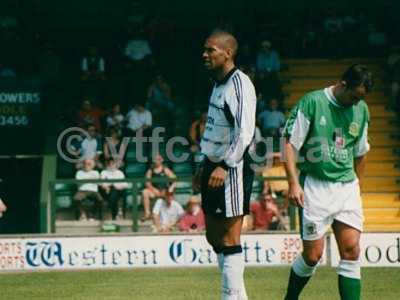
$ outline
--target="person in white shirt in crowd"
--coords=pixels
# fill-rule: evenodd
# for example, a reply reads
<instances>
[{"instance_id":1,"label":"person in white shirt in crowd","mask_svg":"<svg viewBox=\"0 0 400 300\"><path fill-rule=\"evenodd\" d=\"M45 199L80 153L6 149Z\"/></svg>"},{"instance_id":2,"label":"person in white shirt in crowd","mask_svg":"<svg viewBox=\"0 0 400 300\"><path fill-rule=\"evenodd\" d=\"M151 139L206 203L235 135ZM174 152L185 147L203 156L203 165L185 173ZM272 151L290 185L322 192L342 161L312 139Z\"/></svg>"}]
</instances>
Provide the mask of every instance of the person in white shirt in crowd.
<instances>
[{"instance_id":1,"label":"person in white shirt in crowd","mask_svg":"<svg viewBox=\"0 0 400 300\"><path fill-rule=\"evenodd\" d=\"M102 219L102 212L101 208L103 199L98 190L98 184L94 183L86 183L79 185L78 190L74 197L78 210L79 215L78 220L87 220L89 213L93 214L93 210L90 212L86 209L88 205L84 205L85 200L87 199L94 204L89 206L91 206L98 210L99 219ZM95 164L94 160L90 159L85 159L83 162L83 169L77 171L75 179L79 180L100 179L100 175L98 171L94 169ZM92 216L90 216L89 220L93 220Z\"/></svg>"},{"instance_id":2,"label":"person in white shirt in crowd","mask_svg":"<svg viewBox=\"0 0 400 300\"><path fill-rule=\"evenodd\" d=\"M150 111L146 109L142 103L136 103L132 110L129 111L126 117L127 123L128 121L127 127L128 135L134 136L138 133L140 133L144 136L148 136L151 129L152 123L152 115Z\"/></svg>"},{"instance_id":3,"label":"person in white shirt in crowd","mask_svg":"<svg viewBox=\"0 0 400 300\"><path fill-rule=\"evenodd\" d=\"M122 134L122 129L124 124L125 118L123 114L121 113L121 109L120 104L116 103L112 105L110 110L106 118L106 123L107 129L108 129L112 127L118 129L119 133Z\"/></svg>"},{"instance_id":4,"label":"person in white shirt in crowd","mask_svg":"<svg viewBox=\"0 0 400 300\"><path fill-rule=\"evenodd\" d=\"M82 70L82 80L104 80L105 78L105 61L103 57L98 54L98 50L95 46L90 46L88 50L88 54L82 59L81 72Z\"/></svg>"},{"instance_id":5,"label":"person in white shirt in crowd","mask_svg":"<svg viewBox=\"0 0 400 300\"><path fill-rule=\"evenodd\" d=\"M120 182L116 183L104 183L100 185L103 191L104 198L106 198L111 210L112 220L121 219L125 218L126 208L125 191L129 186L127 182ZM125 179L125 175L122 171L118 169L118 162L113 158L109 158L107 161L107 168L102 171L100 175L101 179ZM122 200L122 206L119 205L119 200Z\"/></svg>"},{"instance_id":6,"label":"person in white shirt in crowd","mask_svg":"<svg viewBox=\"0 0 400 300\"><path fill-rule=\"evenodd\" d=\"M257 55L256 65L257 71L267 73L275 72L279 72L281 68L281 65L279 56L277 52L271 49L271 42L267 40L263 40L261 44L261 48Z\"/></svg>"},{"instance_id":7,"label":"person in white shirt in crowd","mask_svg":"<svg viewBox=\"0 0 400 300\"><path fill-rule=\"evenodd\" d=\"M275 136L279 136L279 131L285 124L286 120L283 112L279 111L278 108L279 104L277 99L273 98L269 102L269 108L259 114L258 119L261 129L262 134L264 137Z\"/></svg>"},{"instance_id":8,"label":"person in white shirt in crowd","mask_svg":"<svg viewBox=\"0 0 400 300\"><path fill-rule=\"evenodd\" d=\"M133 33L125 48L125 54L126 56L131 62L138 63L143 61L152 55L152 50L151 50L149 42L144 37L142 33L143 32L138 31L138 32Z\"/></svg>"},{"instance_id":9,"label":"person in white shirt in crowd","mask_svg":"<svg viewBox=\"0 0 400 300\"><path fill-rule=\"evenodd\" d=\"M102 147L100 138L98 136L96 128L94 125L87 125L87 135L85 135L76 152L76 155L81 158L93 160L96 168L102 168L102 164L99 159L101 152ZM76 166L78 169L82 168L82 162L78 162Z\"/></svg>"},{"instance_id":10,"label":"person in white shirt in crowd","mask_svg":"<svg viewBox=\"0 0 400 300\"><path fill-rule=\"evenodd\" d=\"M185 213L182 207L178 202L174 200L174 196L173 192L167 191L167 192L164 198L159 198L155 204L153 210L153 214L154 230L157 232L169 232L175 229L175 227L181 218Z\"/></svg>"}]
</instances>

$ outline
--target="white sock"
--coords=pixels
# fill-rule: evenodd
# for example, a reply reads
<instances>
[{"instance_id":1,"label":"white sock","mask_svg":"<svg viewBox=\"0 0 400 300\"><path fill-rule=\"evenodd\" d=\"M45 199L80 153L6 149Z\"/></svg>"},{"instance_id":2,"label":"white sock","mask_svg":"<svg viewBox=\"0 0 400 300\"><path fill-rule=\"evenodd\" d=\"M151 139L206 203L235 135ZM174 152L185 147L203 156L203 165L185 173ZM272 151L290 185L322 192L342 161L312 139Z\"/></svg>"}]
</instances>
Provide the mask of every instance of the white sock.
<instances>
[{"instance_id":1,"label":"white sock","mask_svg":"<svg viewBox=\"0 0 400 300\"><path fill-rule=\"evenodd\" d=\"M360 263L357 259L357 261L343 260L342 258L339 263L337 270L338 274L348 278L359 279L361 279L361 274Z\"/></svg>"},{"instance_id":2,"label":"white sock","mask_svg":"<svg viewBox=\"0 0 400 300\"><path fill-rule=\"evenodd\" d=\"M222 300L247 300L247 296L243 278L244 270L244 262L243 258L242 253L235 253L235 254L224 255L222 274Z\"/></svg>"},{"instance_id":3,"label":"white sock","mask_svg":"<svg viewBox=\"0 0 400 300\"><path fill-rule=\"evenodd\" d=\"M312 266L307 265L302 255L300 253L296 258L292 266L294 273L301 277L309 277L313 275L318 265Z\"/></svg>"}]
</instances>

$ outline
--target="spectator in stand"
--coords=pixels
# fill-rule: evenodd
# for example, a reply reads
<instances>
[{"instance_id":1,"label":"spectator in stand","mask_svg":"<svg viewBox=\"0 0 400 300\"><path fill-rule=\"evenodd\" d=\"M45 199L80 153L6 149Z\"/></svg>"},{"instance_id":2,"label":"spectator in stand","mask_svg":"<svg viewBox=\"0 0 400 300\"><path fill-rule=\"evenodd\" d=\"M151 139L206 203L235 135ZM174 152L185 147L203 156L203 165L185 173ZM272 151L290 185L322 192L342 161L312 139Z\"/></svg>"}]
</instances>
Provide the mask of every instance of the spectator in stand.
<instances>
[{"instance_id":1,"label":"spectator in stand","mask_svg":"<svg viewBox=\"0 0 400 300\"><path fill-rule=\"evenodd\" d=\"M82 102L82 107L80 111L78 113L78 118L77 122L79 127L85 127L89 124L93 124L98 132L101 133L102 131L101 121L105 114L103 110L97 107L92 105L91 101L87 100L86 100Z\"/></svg>"},{"instance_id":2,"label":"spectator in stand","mask_svg":"<svg viewBox=\"0 0 400 300\"><path fill-rule=\"evenodd\" d=\"M279 77L279 72L281 68L280 59L278 53L271 48L271 43L265 40L261 44L261 50L258 52L256 64L256 68L258 73L256 79L255 85L257 90L257 93L261 93L264 99L276 98L281 99L282 95L281 85Z\"/></svg>"},{"instance_id":3,"label":"spectator in stand","mask_svg":"<svg viewBox=\"0 0 400 300\"><path fill-rule=\"evenodd\" d=\"M200 199L196 196L191 196L188 201L186 213L183 215L179 223L179 230L192 233L203 231L205 228L205 218L200 203Z\"/></svg>"},{"instance_id":4,"label":"spectator in stand","mask_svg":"<svg viewBox=\"0 0 400 300\"><path fill-rule=\"evenodd\" d=\"M130 34L130 39L127 44L125 49L126 63L126 73L125 75L128 93L130 98L135 102L139 101L145 97L146 89L147 88L154 70L155 61L154 63L152 50L148 41L144 34L144 30L140 28L138 29L134 29Z\"/></svg>"},{"instance_id":5,"label":"spectator in stand","mask_svg":"<svg viewBox=\"0 0 400 300\"><path fill-rule=\"evenodd\" d=\"M174 200L174 192L168 191L163 198L159 198L156 202L153 209L153 220L154 228L156 232L170 232L174 230L177 224L181 218L185 213L182 207L178 202Z\"/></svg>"},{"instance_id":6,"label":"spectator in stand","mask_svg":"<svg viewBox=\"0 0 400 300\"><path fill-rule=\"evenodd\" d=\"M98 190L98 184L94 183L84 183L79 186L77 192L74 197L75 202L78 209L78 219L81 220L88 220L86 219L92 220L94 219L93 214L93 209L88 210L88 206L94 207L98 211L98 215L100 220L102 219L102 205L103 199ZM95 162L90 159L85 159L83 162L83 169L77 171L75 178L79 180L99 179L100 175L98 171L94 170Z\"/></svg>"},{"instance_id":7,"label":"spectator in stand","mask_svg":"<svg viewBox=\"0 0 400 300\"><path fill-rule=\"evenodd\" d=\"M141 133L144 136L149 136L151 131L152 121L152 115L150 111L146 109L142 103L136 103L133 109L129 111L126 117L127 123L128 121L127 128L127 134L134 137L137 133Z\"/></svg>"},{"instance_id":8,"label":"spectator in stand","mask_svg":"<svg viewBox=\"0 0 400 300\"><path fill-rule=\"evenodd\" d=\"M279 56L277 52L271 49L271 42L266 40L264 40L261 44L261 49L258 54L257 56L256 67L258 72L268 73L275 72L279 72L281 67L280 60Z\"/></svg>"},{"instance_id":9,"label":"spectator in stand","mask_svg":"<svg viewBox=\"0 0 400 300\"><path fill-rule=\"evenodd\" d=\"M279 104L277 99L274 98L269 101L269 109L266 110L260 113L258 117L258 121L261 127L262 135L265 137L278 137L280 134L280 130L285 124L285 117L282 112L278 110Z\"/></svg>"},{"instance_id":10,"label":"spectator in stand","mask_svg":"<svg viewBox=\"0 0 400 300\"><path fill-rule=\"evenodd\" d=\"M156 182L152 182L151 179L156 179L160 180L164 178L165 179L175 179L176 175L167 167L163 165L164 159L160 154L156 154L154 158L152 167L146 172L145 176L148 181L146 183L145 188L142 192L143 205L144 209L144 215L141 221L144 221L151 218L151 206L150 200L164 197L167 191L173 192L175 188L175 184L168 180Z\"/></svg>"},{"instance_id":11,"label":"spectator in stand","mask_svg":"<svg viewBox=\"0 0 400 300\"><path fill-rule=\"evenodd\" d=\"M150 109L161 108L165 109L169 112L173 112L175 107L174 103L171 99L171 88L169 84L165 80L162 74L158 73L154 80L149 87L147 95L148 100L147 104Z\"/></svg>"},{"instance_id":12,"label":"spectator in stand","mask_svg":"<svg viewBox=\"0 0 400 300\"><path fill-rule=\"evenodd\" d=\"M131 38L127 43L126 47L125 48L125 54L129 61L135 63L133 64L144 63L147 59L151 58L152 52L150 45L146 38L144 37L144 33L142 29L138 29L140 30L133 31L131 34Z\"/></svg>"},{"instance_id":13,"label":"spectator in stand","mask_svg":"<svg viewBox=\"0 0 400 300\"><path fill-rule=\"evenodd\" d=\"M278 228L279 209L277 205L274 201L272 195L269 193L262 193L260 197L255 201L251 202L250 207L250 212L252 223L252 230L273 230Z\"/></svg>"},{"instance_id":14,"label":"spectator in stand","mask_svg":"<svg viewBox=\"0 0 400 300\"><path fill-rule=\"evenodd\" d=\"M106 118L106 123L107 129L111 128L111 127L115 129L120 133L118 134L122 134L122 130L124 123L125 119L122 113L121 112L120 104L116 103L114 104L113 104Z\"/></svg>"},{"instance_id":15,"label":"spectator in stand","mask_svg":"<svg viewBox=\"0 0 400 300\"><path fill-rule=\"evenodd\" d=\"M90 46L88 50L87 54L82 60L81 68L82 76L82 80L104 80L105 78L105 61L103 57L98 54L98 49L94 46Z\"/></svg>"},{"instance_id":16,"label":"spectator in stand","mask_svg":"<svg viewBox=\"0 0 400 300\"><path fill-rule=\"evenodd\" d=\"M207 112L202 112L199 118L194 121L191 125L189 132L190 146L190 151L194 154L198 153L200 150L200 144L203 133L205 129L207 118Z\"/></svg>"},{"instance_id":17,"label":"spectator in stand","mask_svg":"<svg viewBox=\"0 0 400 300\"><path fill-rule=\"evenodd\" d=\"M106 161L110 159L114 159L118 169L124 165L124 159L127 149L127 145L123 144L120 132L118 131L118 127L110 127L107 133L103 147L103 150L104 158Z\"/></svg>"},{"instance_id":18,"label":"spectator in stand","mask_svg":"<svg viewBox=\"0 0 400 300\"><path fill-rule=\"evenodd\" d=\"M82 158L87 159L93 160L96 168L103 168L99 158L102 151L102 147L101 140L97 133L96 129L94 125L87 125L87 133L79 146L77 150L77 156ZM77 167L79 170L82 166L82 163L78 162Z\"/></svg>"},{"instance_id":19,"label":"spectator in stand","mask_svg":"<svg viewBox=\"0 0 400 300\"><path fill-rule=\"evenodd\" d=\"M108 200L108 203L111 210L112 220L121 219L125 219L126 207L125 191L128 187L128 183L124 182L118 183L104 183L101 185L103 192L103 197ZM118 160L114 160L113 158L109 158L106 162L107 162L107 168L100 173L101 179L125 179L125 175L122 171L118 169ZM120 200L122 200L122 207L118 205Z\"/></svg>"},{"instance_id":20,"label":"spectator in stand","mask_svg":"<svg viewBox=\"0 0 400 300\"><path fill-rule=\"evenodd\" d=\"M286 177L286 171L283 164L281 160L281 153L277 152L271 154L268 159L272 159L272 166L270 167L268 163L262 174L263 177ZM286 198L288 194L289 186L287 180L268 180L267 178L268 185L271 192L274 195L282 196Z\"/></svg>"}]
</instances>

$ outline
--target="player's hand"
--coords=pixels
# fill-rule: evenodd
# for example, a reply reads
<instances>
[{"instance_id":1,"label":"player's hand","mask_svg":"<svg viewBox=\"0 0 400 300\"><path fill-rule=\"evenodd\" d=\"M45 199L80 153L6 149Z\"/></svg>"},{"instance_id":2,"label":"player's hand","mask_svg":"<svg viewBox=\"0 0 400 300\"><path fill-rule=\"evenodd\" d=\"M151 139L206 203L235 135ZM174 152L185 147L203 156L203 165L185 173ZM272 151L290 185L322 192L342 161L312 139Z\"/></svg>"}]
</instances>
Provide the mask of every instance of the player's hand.
<instances>
[{"instance_id":1,"label":"player's hand","mask_svg":"<svg viewBox=\"0 0 400 300\"><path fill-rule=\"evenodd\" d=\"M216 167L212 173L211 174L208 183L209 187L214 188L218 188L222 186L224 184L227 173L227 171L221 167Z\"/></svg>"},{"instance_id":2,"label":"player's hand","mask_svg":"<svg viewBox=\"0 0 400 300\"><path fill-rule=\"evenodd\" d=\"M303 207L304 205L304 192L299 183L293 183L295 184L290 184L289 188L288 197L289 201L294 205L299 207Z\"/></svg>"}]
</instances>

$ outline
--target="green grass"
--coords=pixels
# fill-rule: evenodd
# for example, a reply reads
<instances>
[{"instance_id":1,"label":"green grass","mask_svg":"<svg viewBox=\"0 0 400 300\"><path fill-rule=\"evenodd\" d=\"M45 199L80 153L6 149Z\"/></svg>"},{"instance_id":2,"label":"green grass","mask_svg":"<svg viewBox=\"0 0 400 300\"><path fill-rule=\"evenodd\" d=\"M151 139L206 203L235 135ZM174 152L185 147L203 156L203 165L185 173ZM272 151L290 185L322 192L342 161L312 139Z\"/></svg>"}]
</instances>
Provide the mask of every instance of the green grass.
<instances>
[{"instance_id":1,"label":"green grass","mask_svg":"<svg viewBox=\"0 0 400 300\"><path fill-rule=\"evenodd\" d=\"M0 300L28 300L32 299L49 300L67 299L72 300L116 300L135 299L187 300L196 299L200 300L213 299L218 300L220 279L217 268L148 269L100 271L60 272L28 273L9 273L0 275ZM257 267L246 269L246 284L250 300L257 299L283 299L289 268L267 268ZM362 300L390 300L400 299L400 270L396 268L363 268ZM321 267L305 289L301 299L312 300L324 300L339 299L337 291L337 277L334 268Z\"/></svg>"}]
</instances>

